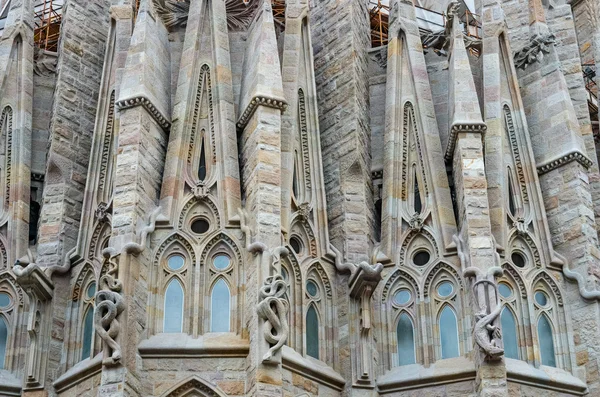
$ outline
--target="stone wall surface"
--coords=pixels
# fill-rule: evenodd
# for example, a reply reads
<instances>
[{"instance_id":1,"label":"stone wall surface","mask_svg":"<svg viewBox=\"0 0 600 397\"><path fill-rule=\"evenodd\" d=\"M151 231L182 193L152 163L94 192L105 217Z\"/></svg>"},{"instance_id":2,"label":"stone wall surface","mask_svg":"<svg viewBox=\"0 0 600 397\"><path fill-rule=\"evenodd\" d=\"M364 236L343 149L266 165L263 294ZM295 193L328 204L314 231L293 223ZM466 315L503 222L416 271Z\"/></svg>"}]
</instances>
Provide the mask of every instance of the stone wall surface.
<instances>
[{"instance_id":1,"label":"stone wall surface","mask_svg":"<svg viewBox=\"0 0 600 397\"><path fill-rule=\"evenodd\" d=\"M590 0L475 0L480 38L464 36L465 5L445 7L442 30L432 32L423 22L428 14L408 0L390 0L386 45L371 48L371 28L379 20L368 0L225 0L65 0L57 53L35 50L32 0L13 0L0 42L0 276L0 395L39 397L78 396L201 397L562 396L600 396L600 245L599 241L600 175L594 131L597 113L580 64L598 64L598 3ZM32 237L28 244L23 236L27 225ZM35 225L37 203L41 205L39 223Z\"/></svg>"}]
</instances>

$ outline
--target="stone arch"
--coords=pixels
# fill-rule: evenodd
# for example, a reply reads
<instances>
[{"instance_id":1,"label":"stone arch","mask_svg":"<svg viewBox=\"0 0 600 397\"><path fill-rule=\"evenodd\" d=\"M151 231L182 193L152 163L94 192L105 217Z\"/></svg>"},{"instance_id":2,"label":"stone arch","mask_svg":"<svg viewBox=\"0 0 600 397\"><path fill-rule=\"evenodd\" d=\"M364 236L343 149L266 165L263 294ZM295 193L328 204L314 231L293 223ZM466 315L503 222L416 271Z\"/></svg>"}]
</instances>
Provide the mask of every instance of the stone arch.
<instances>
[{"instance_id":1,"label":"stone arch","mask_svg":"<svg viewBox=\"0 0 600 397\"><path fill-rule=\"evenodd\" d=\"M96 275L95 271L93 267L89 262L85 262L80 270L76 279L73 285L72 298L73 302L78 302L81 297L83 285L88 282L90 278L96 279Z\"/></svg>"},{"instance_id":2,"label":"stone arch","mask_svg":"<svg viewBox=\"0 0 600 397\"><path fill-rule=\"evenodd\" d=\"M154 259L154 265L156 266L159 262L165 251L169 249L174 245L178 245L182 246L185 251L187 251L191 258L193 266L195 266L197 262L197 257L196 252L191 243L185 236L179 233L173 233L163 240L161 244L155 252Z\"/></svg>"},{"instance_id":3,"label":"stone arch","mask_svg":"<svg viewBox=\"0 0 600 397\"><path fill-rule=\"evenodd\" d=\"M536 286L542 283L547 287L545 290L553 295L554 299L559 306L563 306L563 294L560 288L552 276L546 271L542 270L536 274L531 283L532 292L535 293Z\"/></svg>"},{"instance_id":4,"label":"stone arch","mask_svg":"<svg viewBox=\"0 0 600 397\"><path fill-rule=\"evenodd\" d=\"M101 259L102 257L101 250L102 252L103 243L107 237L110 237L112 231L111 228L111 222L110 217L106 220L97 222L94 228L90 241L90 245L88 253L88 259L98 258Z\"/></svg>"},{"instance_id":5,"label":"stone arch","mask_svg":"<svg viewBox=\"0 0 600 397\"><path fill-rule=\"evenodd\" d=\"M454 267L446 262L440 261L429 271L425 279L422 290L425 297L429 296L431 285L434 279L437 278L440 273L445 272L451 275L459 286L462 291L464 288L464 283L462 278Z\"/></svg>"},{"instance_id":6,"label":"stone arch","mask_svg":"<svg viewBox=\"0 0 600 397\"><path fill-rule=\"evenodd\" d=\"M194 376L181 382L165 393L162 394L161 397L195 397L199 395L201 397L228 397L225 393L220 390L217 386L210 383L197 376Z\"/></svg>"},{"instance_id":7,"label":"stone arch","mask_svg":"<svg viewBox=\"0 0 600 397\"><path fill-rule=\"evenodd\" d=\"M523 234L518 234L515 230L509 237L509 250L508 255L512 255L513 252L517 252L525 256L527 260L537 268L542 268L542 261L540 252L538 248L538 245L532 236L527 232Z\"/></svg>"},{"instance_id":8,"label":"stone arch","mask_svg":"<svg viewBox=\"0 0 600 397\"><path fill-rule=\"evenodd\" d=\"M420 229L416 228L410 229L403 239L399 252L399 262L406 266L408 262L407 253L409 253L413 247L414 243L420 241L417 239L423 239L427 241L431 255L432 261L440 257L440 251L436 240L433 234L425 227Z\"/></svg>"},{"instance_id":9,"label":"stone arch","mask_svg":"<svg viewBox=\"0 0 600 397\"><path fill-rule=\"evenodd\" d=\"M299 237L302 241L306 254L313 257L313 258L317 257L317 241L312 225L306 217L300 216L295 216L293 220L290 229L290 239L295 236Z\"/></svg>"},{"instance_id":10,"label":"stone arch","mask_svg":"<svg viewBox=\"0 0 600 397\"><path fill-rule=\"evenodd\" d=\"M3 236L0 233L0 270L6 270L8 266L8 253L6 247L6 242Z\"/></svg>"},{"instance_id":11,"label":"stone arch","mask_svg":"<svg viewBox=\"0 0 600 397\"><path fill-rule=\"evenodd\" d=\"M420 295L419 283L418 283L416 278L405 269L396 269L390 274L385 282L381 293L382 295L382 301L384 301L388 298L391 291L396 283L399 279L403 279L407 281L411 285L412 285L418 295Z\"/></svg>"},{"instance_id":12,"label":"stone arch","mask_svg":"<svg viewBox=\"0 0 600 397\"><path fill-rule=\"evenodd\" d=\"M180 230L185 229L189 229L190 222L195 218L204 218L209 222L210 226L209 232L220 228L221 226L221 218L219 210L213 199L207 194L203 196L194 196L188 197L180 213L178 223L178 227Z\"/></svg>"}]
</instances>

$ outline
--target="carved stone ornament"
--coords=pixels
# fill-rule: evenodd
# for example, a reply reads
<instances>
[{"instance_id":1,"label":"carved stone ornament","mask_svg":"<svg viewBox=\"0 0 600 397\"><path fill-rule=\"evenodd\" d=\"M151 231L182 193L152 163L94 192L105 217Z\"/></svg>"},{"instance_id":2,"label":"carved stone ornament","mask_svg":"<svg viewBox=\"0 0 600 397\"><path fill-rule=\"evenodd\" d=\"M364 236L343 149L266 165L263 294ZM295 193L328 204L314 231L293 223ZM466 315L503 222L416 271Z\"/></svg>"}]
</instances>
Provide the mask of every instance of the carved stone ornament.
<instances>
[{"instance_id":1,"label":"carved stone ornament","mask_svg":"<svg viewBox=\"0 0 600 397\"><path fill-rule=\"evenodd\" d=\"M287 320L288 309L289 305L285 297L288 285L281 275L277 274L266 279L259 292L259 302L257 306L257 315L264 320L263 329L263 334L270 347L268 351L263 357L263 362L271 362L276 352L280 350L287 340L289 333L289 326Z\"/></svg>"},{"instance_id":2,"label":"carved stone ornament","mask_svg":"<svg viewBox=\"0 0 600 397\"><path fill-rule=\"evenodd\" d=\"M186 27L190 5L190 0L153 0L155 10L167 28ZM249 0L245 1L239 0L225 0L225 4L227 15L227 25L230 30L242 30L247 28L250 24L256 11L258 2L254 0Z\"/></svg>"},{"instance_id":3,"label":"carved stone ornament","mask_svg":"<svg viewBox=\"0 0 600 397\"><path fill-rule=\"evenodd\" d=\"M99 283L100 290L96 294L95 298L96 306L94 314L94 323L95 329L98 335L102 340L103 354L103 364L108 366L118 364L121 358L121 349L116 340L120 330L120 325L117 317L125 310L125 301L121 294L122 284L116 277L118 270L118 266L111 255L112 249L104 249L103 254L108 265L108 270L106 274L100 278Z\"/></svg>"},{"instance_id":4,"label":"carved stone ornament","mask_svg":"<svg viewBox=\"0 0 600 397\"><path fill-rule=\"evenodd\" d=\"M526 69L531 64L542 61L544 55L549 53L552 45L555 43L555 36L552 34L547 34L543 35L536 35L531 38L529 43L521 50L515 53L514 58L515 66L520 69Z\"/></svg>"}]
</instances>

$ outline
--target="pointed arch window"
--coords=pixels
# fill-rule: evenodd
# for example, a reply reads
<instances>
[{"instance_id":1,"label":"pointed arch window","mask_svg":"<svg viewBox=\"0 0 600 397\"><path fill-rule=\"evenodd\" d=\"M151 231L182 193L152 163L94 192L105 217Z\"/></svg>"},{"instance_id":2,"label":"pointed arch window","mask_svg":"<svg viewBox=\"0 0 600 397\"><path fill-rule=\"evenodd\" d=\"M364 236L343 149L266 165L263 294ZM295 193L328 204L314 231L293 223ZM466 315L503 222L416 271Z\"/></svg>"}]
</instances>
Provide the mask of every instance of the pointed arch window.
<instances>
[{"instance_id":1,"label":"pointed arch window","mask_svg":"<svg viewBox=\"0 0 600 397\"><path fill-rule=\"evenodd\" d=\"M81 298L82 304L81 308L83 315L81 318L80 328L81 342L81 356L79 360L87 359L92 357L94 353L94 326L93 322L94 306L94 302L96 291L96 284L95 279L93 276L93 272L89 272L88 280L81 292Z\"/></svg>"},{"instance_id":2,"label":"pointed arch window","mask_svg":"<svg viewBox=\"0 0 600 397\"><path fill-rule=\"evenodd\" d=\"M314 358L319 359L319 321L317 312L314 305L310 305L306 315L306 354Z\"/></svg>"},{"instance_id":3,"label":"pointed arch window","mask_svg":"<svg viewBox=\"0 0 600 397\"><path fill-rule=\"evenodd\" d=\"M207 172L205 146L205 141L204 137L202 137L200 145L200 154L198 170L198 176L199 180L203 182L206 178Z\"/></svg>"},{"instance_id":4,"label":"pointed arch window","mask_svg":"<svg viewBox=\"0 0 600 397\"><path fill-rule=\"evenodd\" d=\"M414 364L416 361L415 352L414 329L413 322L407 313L403 312L399 317L397 327L397 339L399 363L400 366L405 365Z\"/></svg>"},{"instance_id":5,"label":"pointed arch window","mask_svg":"<svg viewBox=\"0 0 600 397\"><path fill-rule=\"evenodd\" d=\"M90 357L92 353L93 347L92 345L93 341L93 334L94 330L93 325L93 315L94 311L92 307L88 307L88 308L84 316L83 325L82 351L82 360Z\"/></svg>"},{"instance_id":6,"label":"pointed arch window","mask_svg":"<svg viewBox=\"0 0 600 397\"><path fill-rule=\"evenodd\" d=\"M508 307L502 308L501 317L502 339L503 341L505 356L506 357L514 359L520 359L519 355L519 351L517 333L517 327L515 317L513 313Z\"/></svg>"},{"instance_id":7,"label":"pointed arch window","mask_svg":"<svg viewBox=\"0 0 600 397\"><path fill-rule=\"evenodd\" d=\"M168 333L178 333L182 332L183 324L184 298L184 291L180 282L174 278L169 283L165 293L164 302L164 313L163 332Z\"/></svg>"},{"instance_id":8,"label":"pointed arch window","mask_svg":"<svg viewBox=\"0 0 600 397\"><path fill-rule=\"evenodd\" d=\"M6 353L8 341L8 328L7 323L4 317L0 315L0 369L4 369L6 367L5 365Z\"/></svg>"},{"instance_id":9,"label":"pointed arch window","mask_svg":"<svg viewBox=\"0 0 600 397\"><path fill-rule=\"evenodd\" d=\"M439 323L441 350L441 358L443 359L456 357L460 356L459 351L458 326L455 312L448 306L445 306L442 310L439 319Z\"/></svg>"},{"instance_id":10,"label":"pointed arch window","mask_svg":"<svg viewBox=\"0 0 600 397\"><path fill-rule=\"evenodd\" d=\"M542 365L556 367L556 360L553 336L552 326L548 317L543 313L538 320L537 329L538 327L538 338L540 350L541 362Z\"/></svg>"},{"instance_id":11,"label":"pointed arch window","mask_svg":"<svg viewBox=\"0 0 600 397\"><path fill-rule=\"evenodd\" d=\"M230 332L230 314L231 310L230 303L231 297L229 288L223 278L220 278L213 287L211 295L211 332Z\"/></svg>"}]
</instances>

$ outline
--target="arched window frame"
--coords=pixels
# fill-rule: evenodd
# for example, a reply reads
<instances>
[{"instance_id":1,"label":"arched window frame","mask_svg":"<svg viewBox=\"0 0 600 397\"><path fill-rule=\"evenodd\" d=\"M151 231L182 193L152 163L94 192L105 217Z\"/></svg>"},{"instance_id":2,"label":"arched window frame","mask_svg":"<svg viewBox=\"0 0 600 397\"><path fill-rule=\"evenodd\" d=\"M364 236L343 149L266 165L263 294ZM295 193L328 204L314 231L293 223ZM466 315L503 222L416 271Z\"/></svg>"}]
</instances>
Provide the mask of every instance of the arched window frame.
<instances>
[{"instance_id":1,"label":"arched window frame","mask_svg":"<svg viewBox=\"0 0 600 397\"><path fill-rule=\"evenodd\" d=\"M532 334L534 339L535 363L536 366L541 365L541 359L540 342L538 339L538 325L541 316L546 315L551 325L556 367L569 371L571 370L572 362L570 354L566 316L563 305L563 295L556 283L546 271L542 271L536 275L532 284L531 306L533 322L532 323ZM539 305L535 298L535 294L539 291L544 292L548 299L547 305L543 306Z\"/></svg>"},{"instance_id":2,"label":"arched window frame","mask_svg":"<svg viewBox=\"0 0 600 397\"><path fill-rule=\"evenodd\" d=\"M18 329L18 321L20 324L19 316L23 315L23 295L21 291L18 292L16 288L13 280L8 281L8 277L12 277L5 273L5 277L0 283L0 293L6 293L10 299L10 303L5 307L0 308L0 316L5 322L7 329L7 334L4 361L2 364L1 368L5 370L12 370L15 357L15 351L13 348L18 338L15 331Z\"/></svg>"},{"instance_id":3,"label":"arched window frame","mask_svg":"<svg viewBox=\"0 0 600 397\"><path fill-rule=\"evenodd\" d=\"M383 285L380 296L381 302L381 323L385 326L381 337L383 350L381 352L385 370L389 370L393 367L399 366L399 357L397 337L397 325L401 315L406 312L412 322L414 343L415 363L423 364L425 358L424 345L422 339L420 322L421 320L420 313L422 302L421 292L417 280L417 276L406 269L397 269L392 272ZM409 290L411 296L410 300L404 304L399 304L395 299L396 294L403 289Z\"/></svg>"},{"instance_id":4,"label":"arched window frame","mask_svg":"<svg viewBox=\"0 0 600 397\"><path fill-rule=\"evenodd\" d=\"M288 290L286 294L289 304L288 316L289 334L286 344L300 353L303 349L304 344L303 339L303 330L304 318L302 315L303 289L302 276L298 259L290 247L288 247L290 254L282 260L281 265L282 273L286 282L288 283Z\"/></svg>"},{"instance_id":5,"label":"arched window frame","mask_svg":"<svg viewBox=\"0 0 600 397\"><path fill-rule=\"evenodd\" d=\"M204 307L199 320L200 327L199 334L211 332L211 318L212 296L213 288L219 279L223 279L229 290L230 296L230 325L229 332L238 333L242 330L242 321L243 309L242 311L243 298L238 294L241 283L239 269L242 264L242 257L241 252L235 242L226 234L219 232L209 239L205 246L201 256L200 279L200 288L204 293ZM224 255L228 257L230 261L228 266L220 270L214 266L213 259L220 255Z\"/></svg>"},{"instance_id":6,"label":"arched window frame","mask_svg":"<svg viewBox=\"0 0 600 397\"><path fill-rule=\"evenodd\" d=\"M499 294L500 302L509 310L513 313L515 319L516 325L519 360L526 361L530 361L529 358L534 356L533 346L530 323L530 318L527 293L525 282L520 273L519 268L507 262L502 265L504 271L502 276L497 280L498 284L503 283L508 285L512 290L511 296L507 298Z\"/></svg>"},{"instance_id":7,"label":"arched window frame","mask_svg":"<svg viewBox=\"0 0 600 397\"><path fill-rule=\"evenodd\" d=\"M307 356L306 336L306 318L309 305L314 305L319 319L319 360L324 362L333 367L337 358L334 353L335 341L335 318L333 308L333 292L328 275L320 263L316 262L310 267L303 284L303 297L304 301L303 318L304 319L303 330L304 339L303 344L303 354ZM310 296L307 290L308 281L314 282L318 288L318 294L314 297Z\"/></svg>"},{"instance_id":8,"label":"arched window frame","mask_svg":"<svg viewBox=\"0 0 600 397\"><path fill-rule=\"evenodd\" d=\"M94 357L100 350L100 341L93 329L90 353L89 357L83 357L85 324L86 315L90 310L93 311L95 306L95 295L90 297L86 294L91 284L95 284L96 293L98 290L98 277L94 268L90 262L83 262L80 270L77 275L73 280L71 299L70 329L68 333L70 341L69 345L68 365L72 366L85 359Z\"/></svg>"},{"instance_id":9,"label":"arched window frame","mask_svg":"<svg viewBox=\"0 0 600 397\"><path fill-rule=\"evenodd\" d=\"M158 287L157 293L149 295L149 312L150 316L153 320L149 322L149 331L151 335L164 332L164 312L166 292L172 280L177 280L183 290L183 322L181 330L184 333L193 334L194 326L194 322L192 318L195 303L191 299L194 295L194 270L196 267L196 254L190 242L183 236L179 234L172 234L164 240L155 253L154 259L155 263L151 284ZM178 269L171 269L168 265L170 258L178 255L184 257L184 265Z\"/></svg>"},{"instance_id":10,"label":"arched window frame","mask_svg":"<svg viewBox=\"0 0 600 397\"><path fill-rule=\"evenodd\" d=\"M435 323L428 327L432 337L434 352L434 360L438 360L442 359L442 352L440 326L440 317L443 311L447 306L451 309L456 317L458 338L458 350L459 356L463 355L470 349L467 347L472 345L470 332L465 340L464 336L465 334L464 329L470 329L470 325L465 320L465 309L463 299L464 289L462 280L454 268L446 263L440 262L441 267L436 269L437 265L432 269L430 275L426 279L431 281L428 285L429 308L430 312L429 318L433 319ZM438 293L437 288L444 282L452 283L453 291L450 295L443 297Z\"/></svg>"}]
</instances>

